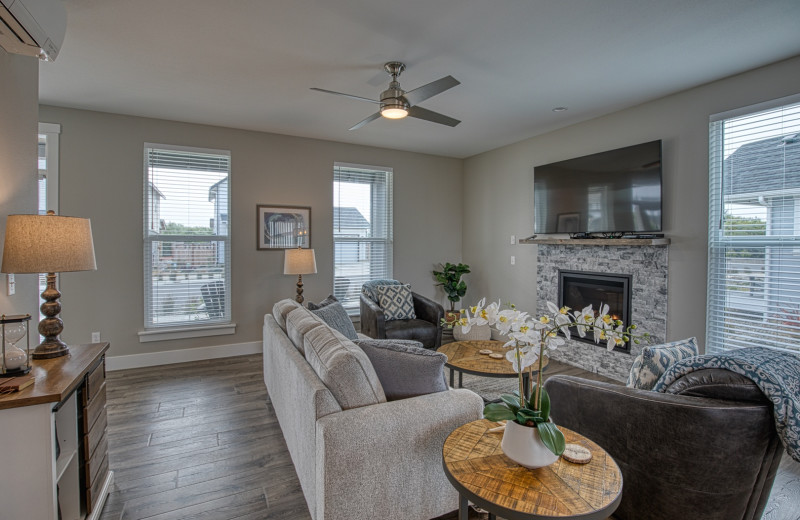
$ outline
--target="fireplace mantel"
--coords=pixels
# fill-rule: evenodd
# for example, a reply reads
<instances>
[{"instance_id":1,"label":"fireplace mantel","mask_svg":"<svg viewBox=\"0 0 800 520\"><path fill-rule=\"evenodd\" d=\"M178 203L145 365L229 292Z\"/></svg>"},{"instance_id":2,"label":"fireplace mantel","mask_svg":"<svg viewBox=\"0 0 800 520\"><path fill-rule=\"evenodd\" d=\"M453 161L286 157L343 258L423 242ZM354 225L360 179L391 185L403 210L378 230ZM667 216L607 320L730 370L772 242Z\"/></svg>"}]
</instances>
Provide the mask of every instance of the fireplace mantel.
<instances>
[{"instance_id":1,"label":"fireplace mantel","mask_svg":"<svg viewBox=\"0 0 800 520\"><path fill-rule=\"evenodd\" d=\"M523 239L519 240L518 244L553 245L567 245L590 246L666 246L670 244L670 238L647 239L629 238L608 239L604 238L590 239L549 238L536 238L534 239Z\"/></svg>"}]
</instances>

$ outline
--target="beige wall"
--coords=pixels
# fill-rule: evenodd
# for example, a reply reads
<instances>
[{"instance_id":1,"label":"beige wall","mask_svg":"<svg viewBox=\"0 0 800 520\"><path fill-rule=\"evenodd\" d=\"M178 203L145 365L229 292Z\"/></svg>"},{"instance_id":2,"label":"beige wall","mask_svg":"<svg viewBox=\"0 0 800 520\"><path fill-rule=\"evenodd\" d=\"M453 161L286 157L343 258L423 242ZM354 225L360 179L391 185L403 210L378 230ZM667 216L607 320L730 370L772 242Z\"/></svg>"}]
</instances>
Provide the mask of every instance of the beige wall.
<instances>
[{"instance_id":1,"label":"beige wall","mask_svg":"<svg viewBox=\"0 0 800 520\"><path fill-rule=\"evenodd\" d=\"M444 301L430 273L436 262L461 260L461 193L451 187L460 185L462 160L287 136L54 107L41 106L40 121L62 124L60 147L60 213L92 219L98 271L62 275L64 338L72 342L89 342L91 331L101 331L102 337L112 343L111 356L259 341L263 316L279 298L294 297L296 277L282 275L283 251L256 251L255 209L258 203L312 206L312 245L315 250L319 274L304 276L306 298L318 301L332 292L332 170L334 161L392 167L394 171L394 277L408 282L420 293ZM232 158L232 314L238 326L235 335L139 344L137 332L143 328L142 184L144 142L231 150Z\"/></svg>"},{"instance_id":2,"label":"beige wall","mask_svg":"<svg viewBox=\"0 0 800 520\"><path fill-rule=\"evenodd\" d=\"M524 237L533 234L533 166L657 139L663 139L664 182L664 232L672 241L669 251L669 285L668 340L696 335L704 344L707 247L708 163L708 133L709 115L800 92L800 57L789 60L706 85L472 157L464 162L464 261L472 265L472 294L513 301L523 309L536 309L536 245L510 245L510 234ZM510 266L510 255L516 255L516 266Z\"/></svg>"},{"instance_id":3,"label":"beige wall","mask_svg":"<svg viewBox=\"0 0 800 520\"><path fill-rule=\"evenodd\" d=\"M6 216L10 214L33 213L37 211L37 170L38 60L31 57L8 54L5 50L0 49L0 133L0 221L0 245L4 239ZM34 316L31 340L36 344L35 325L38 320L37 275L16 275L17 289L15 296L8 296L6 289L6 275L0 275L0 314L29 313Z\"/></svg>"}]
</instances>

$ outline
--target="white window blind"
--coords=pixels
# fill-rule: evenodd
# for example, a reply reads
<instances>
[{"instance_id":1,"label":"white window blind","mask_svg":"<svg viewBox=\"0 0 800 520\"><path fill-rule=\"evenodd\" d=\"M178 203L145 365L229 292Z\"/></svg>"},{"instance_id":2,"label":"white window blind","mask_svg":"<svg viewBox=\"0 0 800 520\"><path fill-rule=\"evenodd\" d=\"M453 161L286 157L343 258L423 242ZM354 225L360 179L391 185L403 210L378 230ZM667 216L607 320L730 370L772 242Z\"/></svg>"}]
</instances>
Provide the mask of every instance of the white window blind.
<instances>
[{"instance_id":1,"label":"white window blind","mask_svg":"<svg viewBox=\"0 0 800 520\"><path fill-rule=\"evenodd\" d=\"M144 201L144 261L145 329L225 324L231 322L231 270L229 221L231 205L229 184L230 180L230 152L223 151L145 144Z\"/></svg>"},{"instance_id":2,"label":"white window blind","mask_svg":"<svg viewBox=\"0 0 800 520\"><path fill-rule=\"evenodd\" d=\"M765 109L761 107L749 113L738 113L712 122L710 126L709 251L706 351L711 353L752 346L764 346L783 350L800 351L800 105L795 98L792 103Z\"/></svg>"},{"instance_id":3,"label":"white window blind","mask_svg":"<svg viewBox=\"0 0 800 520\"><path fill-rule=\"evenodd\" d=\"M392 242L393 238L392 195L392 169L335 163L334 168L333 190L334 294L351 314L358 314L361 285L368 280L392 278Z\"/></svg>"}]
</instances>

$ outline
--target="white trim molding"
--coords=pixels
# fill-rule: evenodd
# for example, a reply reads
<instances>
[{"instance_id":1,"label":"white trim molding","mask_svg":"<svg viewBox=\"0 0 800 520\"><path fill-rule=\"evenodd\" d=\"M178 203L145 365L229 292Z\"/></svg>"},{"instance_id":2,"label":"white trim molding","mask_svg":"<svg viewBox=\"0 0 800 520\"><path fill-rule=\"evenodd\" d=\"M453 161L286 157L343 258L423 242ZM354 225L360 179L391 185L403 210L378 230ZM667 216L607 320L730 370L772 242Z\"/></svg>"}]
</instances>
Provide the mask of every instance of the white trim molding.
<instances>
[{"instance_id":1,"label":"white trim molding","mask_svg":"<svg viewBox=\"0 0 800 520\"><path fill-rule=\"evenodd\" d=\"M199 327L170 328L161 330L156 329L139 331L138 334L140 343L170 340L235 334L236 324L233 323L218 325L210 325Z\"/></svg>"},{"instance_id":2,"label":"white trim molding","mask_svg":"<svg viewBox=\"0 0 800 520\"><path fill-rule=\"evenodd\" d=\"M107 370L112 371L188 362L254 354L262 352L263 343L259 341L175 350L119 356L106 356L106 364Z\"/></svg>"}]
</instances>

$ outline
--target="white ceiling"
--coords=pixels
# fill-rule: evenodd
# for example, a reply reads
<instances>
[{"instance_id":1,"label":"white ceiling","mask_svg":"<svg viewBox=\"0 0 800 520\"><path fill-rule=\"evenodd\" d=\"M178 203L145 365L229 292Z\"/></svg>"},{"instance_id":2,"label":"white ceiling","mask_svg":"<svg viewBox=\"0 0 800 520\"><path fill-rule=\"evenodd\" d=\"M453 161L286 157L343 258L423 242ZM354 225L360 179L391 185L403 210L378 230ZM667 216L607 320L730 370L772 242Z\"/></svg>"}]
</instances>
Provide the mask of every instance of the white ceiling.
<instances>
[{"instance_id":1,"label":"white ceiling","mask_svg":"<svg viewBox=\"0 0 800 520\"><path fill-rule=\"evenodd\" d=\"M57 61L40 65L40 103L286 134L457 157L465 157L760 66L800 54L800 0L152 0L65 0L68 12L67 34ZM317 87L376 99L390 79L382 69L383 63L394 59L407 63L400 82L407 91L449 74L462 83L420 105L464 121L454 128L410 118L398 121L379 119L354 132L347 129L375 111L376 105L308 90ZM567 112L553 113L556 106L570 107Z\"/></svg>"}]
</instances>

